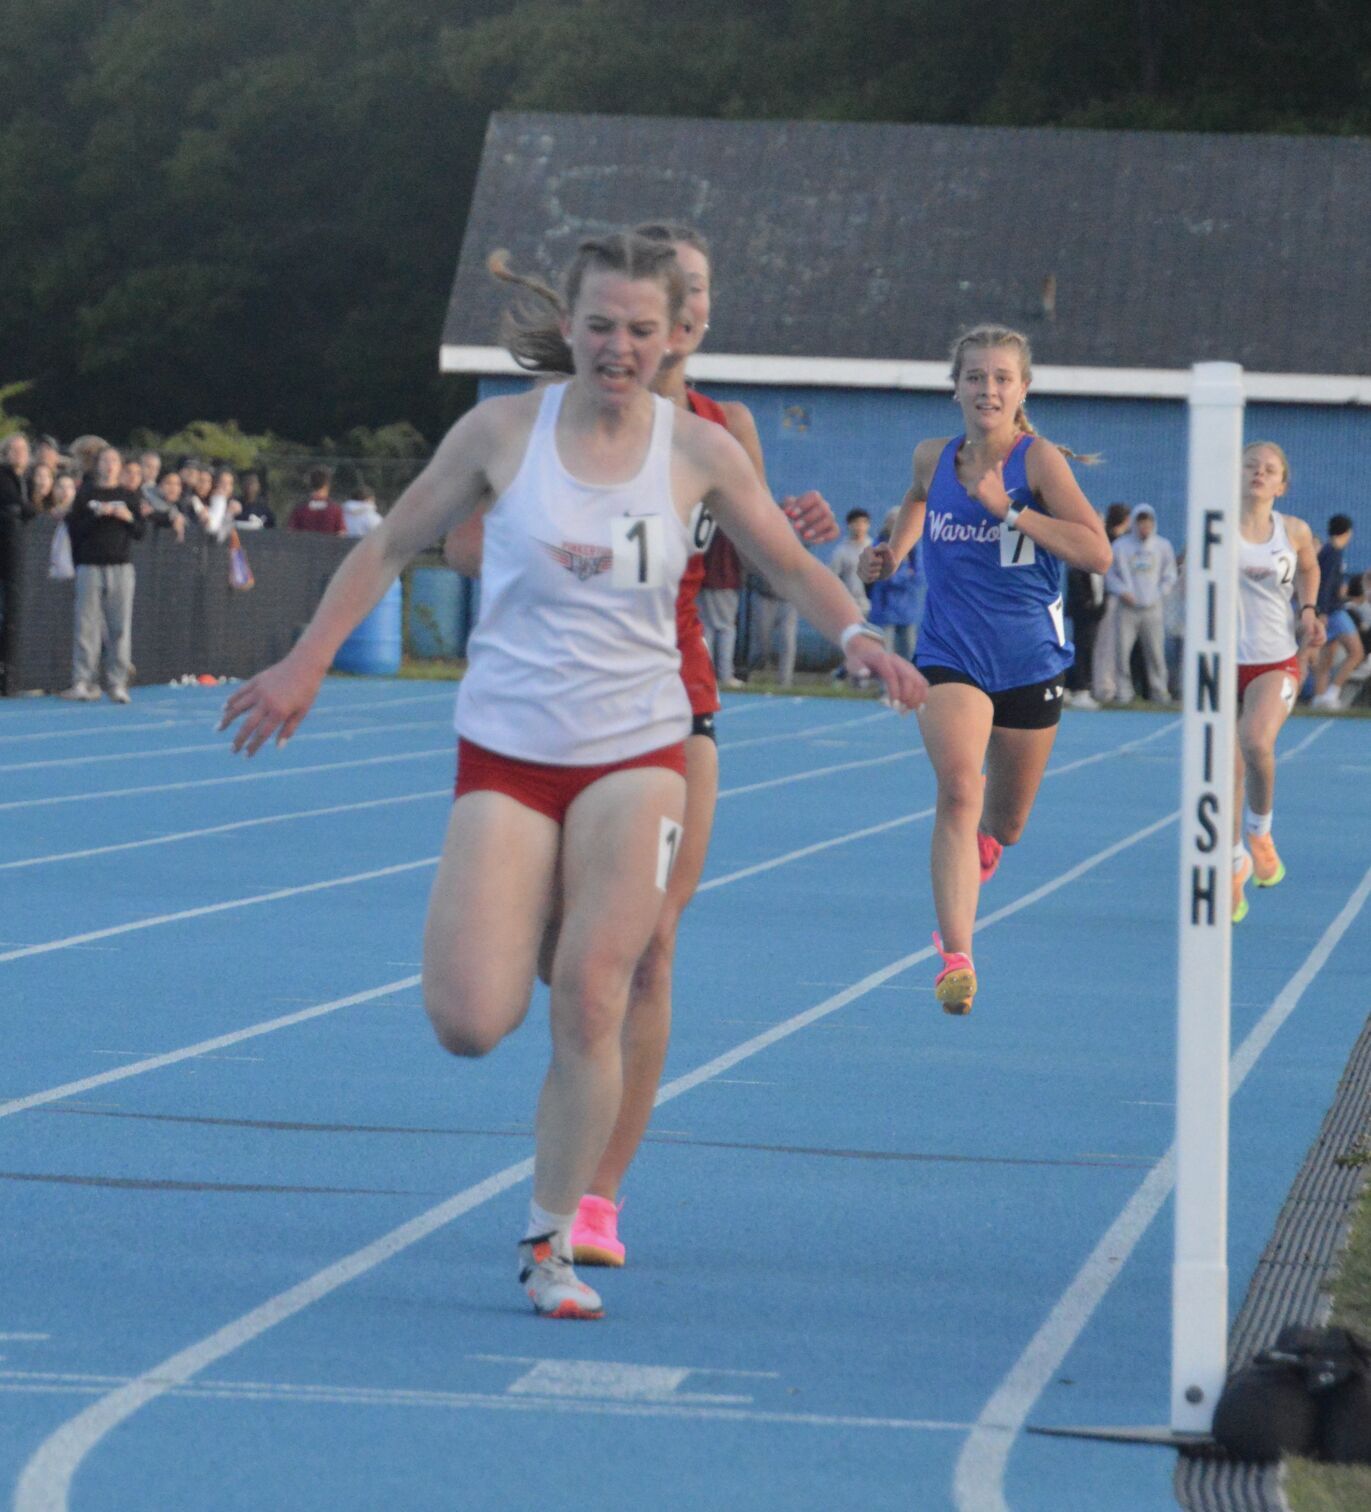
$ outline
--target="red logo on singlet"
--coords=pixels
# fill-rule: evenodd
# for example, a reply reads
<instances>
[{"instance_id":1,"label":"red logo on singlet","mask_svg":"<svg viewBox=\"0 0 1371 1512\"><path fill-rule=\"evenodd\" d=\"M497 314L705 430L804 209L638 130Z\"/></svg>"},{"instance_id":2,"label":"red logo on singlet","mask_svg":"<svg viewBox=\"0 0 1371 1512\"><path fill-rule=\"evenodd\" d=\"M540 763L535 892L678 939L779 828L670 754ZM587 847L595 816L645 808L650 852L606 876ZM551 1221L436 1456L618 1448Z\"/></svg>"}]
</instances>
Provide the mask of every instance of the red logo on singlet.
<instances>
[{"instance_id":1,"label":"red logo on singlet","mask_svg":"<svg viewBox=\"0 0 1371 1512\"><path fill-rule=\"evenodd\" d=\"M564 543L560 546L545 542L538 542L556 561L583 582L610 570L613 563L613 552L601 546L570 543Z\"/></svg>"}]
</instances>

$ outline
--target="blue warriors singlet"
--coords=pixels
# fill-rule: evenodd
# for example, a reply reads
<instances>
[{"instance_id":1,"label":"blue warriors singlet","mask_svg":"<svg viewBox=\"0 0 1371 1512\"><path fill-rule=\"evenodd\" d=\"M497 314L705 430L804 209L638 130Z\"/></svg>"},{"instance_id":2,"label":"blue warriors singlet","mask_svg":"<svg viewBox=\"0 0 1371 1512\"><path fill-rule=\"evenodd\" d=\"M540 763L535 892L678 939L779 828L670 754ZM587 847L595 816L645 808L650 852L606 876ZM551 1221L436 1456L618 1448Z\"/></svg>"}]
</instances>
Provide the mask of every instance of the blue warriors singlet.
<instances>
[{"instance_id":1,"label":"blue warriors singlet","mask_svg":"<svg viewBox=\"0 0 1371 1512\"><path fill-rule=\"evenodd\" d=\"M920 552L929 590L914 659L919 667L940 666L963 672L989 694L1058 678L1074 661L1074 648L1066 638L1060 584L1060 560L988 512L957 480L956 458L965 436L950 440L940 455L929 491ZM1004 463L1005 487L1014 503L1038 510L1026 477L1026 456L1033 437L1024 435Z\"/></svg>"}]
</instances>

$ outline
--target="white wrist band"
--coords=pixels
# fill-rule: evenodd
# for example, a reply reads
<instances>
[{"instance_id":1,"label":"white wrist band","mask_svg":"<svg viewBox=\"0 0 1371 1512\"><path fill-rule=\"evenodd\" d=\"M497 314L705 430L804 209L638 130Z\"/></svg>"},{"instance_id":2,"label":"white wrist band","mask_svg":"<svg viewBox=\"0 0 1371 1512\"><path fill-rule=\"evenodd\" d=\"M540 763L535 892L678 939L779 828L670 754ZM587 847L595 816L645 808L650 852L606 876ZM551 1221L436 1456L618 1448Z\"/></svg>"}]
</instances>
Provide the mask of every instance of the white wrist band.
<instances>
[{"instance_id":1,"label":"white wrist band","mask_svg":"<svg viewBox=\"0 0 1371 1512\"><path fill-rule=\"evenodd\" d=\"M839 640L841 649L846 652L852 639L857 636L866 636L883 642L884 638L875 628L861 621L847 625L841 633Z\"/></svg>"}]
</instances>

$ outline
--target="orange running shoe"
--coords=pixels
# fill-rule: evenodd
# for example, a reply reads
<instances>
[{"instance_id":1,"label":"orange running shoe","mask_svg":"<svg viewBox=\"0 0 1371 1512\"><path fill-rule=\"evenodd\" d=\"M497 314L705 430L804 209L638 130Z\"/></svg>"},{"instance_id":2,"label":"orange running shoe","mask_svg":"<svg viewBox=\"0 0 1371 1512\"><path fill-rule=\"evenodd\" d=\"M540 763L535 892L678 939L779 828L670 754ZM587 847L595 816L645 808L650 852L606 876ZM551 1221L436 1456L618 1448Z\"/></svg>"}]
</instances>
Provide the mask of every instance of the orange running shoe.
<instances>
[{"instance_id":1,"label":"orange running shoe","mask_svg":"<svg viewBox=\"0 0 1371 1512\"><path fill-rule=\"evenodd\" d=\"M1251 853L1254 879L1258 887L1273 887L1286 876L1286 869L1277 852L1270 834L1260 835L1249 832L1246 836L1246 844Z\"/></svg>"},{"instance_id":2,"label":"orange running shoe","mask_svg":"<svg viewBox=\"0 0 1371 1512\"><path fill-rule=\"evenodd\" d=\"M573 1259L576 1264L621 1267L625 1264L625 1247L617 1236L617 1218L622 1206L609 1199L588 1193L581 1199L570 1234Z\"/></svg>"},{"instance_id":3,"label":"orange running shoe","mask_svg":"<svg viewBox=\"0 0 1371 1512\"><path fill-rule=\"evenodd\" d=\"M977 988L976 974L970 957L963 953L945 951L939 934L935 931L932 936L933 942L943 962L943 968L935 979L934 988L935 996L945 1012L951 1015L961 1016L969 1014Z\"/></svg>"},{"instance_id":4,"label":"orange running shoe","mask_svg":"<svg viewBox=\"0 0 1371 1512\"><path fill-rule=\"evenodd\" d=\"M1253 870L1252 858L1245 849L1240 860L1234 865L1232 875L1232 922L1237 925L1248 915L1249 907L1244 891L1246 882L1251 878Z\"/></svg>"},{"instance_id":5,"label":"orange running shoe","mask_svg":"<svg viewBox=\"0 0 1371 1512\"><path fill-rule=\"evenodd\" d=\"M989 881L998 868L1003 849L1003 845L987 833L978 829L976 834L980 871L980 880L982 885Z\"/></svg>"}]
</instances>

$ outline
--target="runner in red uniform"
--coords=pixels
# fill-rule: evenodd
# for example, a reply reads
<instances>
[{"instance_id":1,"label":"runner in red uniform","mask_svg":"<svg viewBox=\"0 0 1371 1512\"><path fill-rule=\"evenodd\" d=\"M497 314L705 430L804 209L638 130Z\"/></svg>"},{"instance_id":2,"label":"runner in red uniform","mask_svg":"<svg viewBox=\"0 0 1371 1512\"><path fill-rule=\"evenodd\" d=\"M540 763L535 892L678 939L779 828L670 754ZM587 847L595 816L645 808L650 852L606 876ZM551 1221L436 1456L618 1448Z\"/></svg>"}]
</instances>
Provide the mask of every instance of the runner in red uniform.
<instances>
[{"instance_id":1,"label":"runner in red uniform","mask_svg":"<svg viewBox=\"0 0 1371 1512\"><path fill-rule=\"evenodd\" d=\"M690 519L692 553L681 580L677 601L677 643L694 725L686 744L686 805L683 834L653 936L635 971L623 1033L623 1095L618 1117L608 1145L580 1206L571 1238L575 1257L582 1264L623 1265L626 1251L617 1233L619 1187L650 1121L668 1046L671 1018L671 974L679 919L699 885L711 834L718 789L718 759L713 719L720 706L717 684L697 607L704 574L704 556L715 531L714 521L701 505ZM654 392L726 428L745 450L764 483L765 470L756 424L747 406L737 401L720 403L687 386L685 370L688 357L699 347L710 325L710 262L707 241L691 228L652 222L635 228L636 234L673 244L687 282L682 327L652 386ZM796 532L807 543L824 543L840 534L830 506L815 490L780 501ZM469 525L451 533L444 548L448 563L469 577L480 574L480 531ZM537 282L512 273L502 261L491 260L495 275L517 283L555 305L557 296ZM551 959L551 939L542 951L545 966Z\"/></svg>"}]
</instances>

